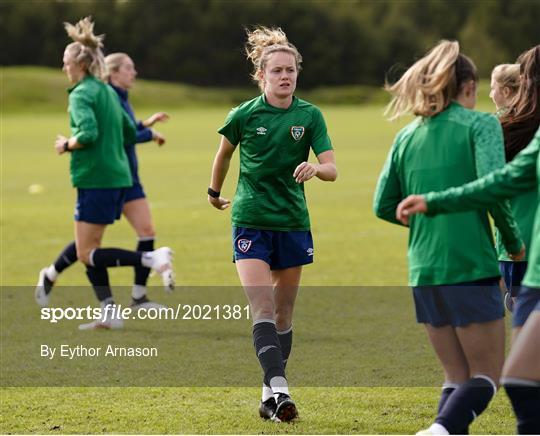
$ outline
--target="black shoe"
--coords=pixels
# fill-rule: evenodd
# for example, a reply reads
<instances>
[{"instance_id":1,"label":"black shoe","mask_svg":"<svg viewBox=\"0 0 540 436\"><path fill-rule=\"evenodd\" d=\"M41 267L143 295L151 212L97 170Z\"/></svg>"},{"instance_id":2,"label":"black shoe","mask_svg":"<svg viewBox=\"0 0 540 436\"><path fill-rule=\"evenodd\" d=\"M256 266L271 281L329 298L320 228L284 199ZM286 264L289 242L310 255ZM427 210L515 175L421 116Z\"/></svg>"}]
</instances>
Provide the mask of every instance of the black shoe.
<instances>
[{"instance_id":1,"label":"black shoe","mask_svg":"<svg viewBox=\"0 0 540 436\"><path fill-rule=\"evenodd\" d=\"M276 421L289 422L298 417L297 409L295 404L288 394L280 393L278 396L276 403L276 410L272 419Z\"/></svg>"},{"instance_id":2,"label":"black shoe","mask_svg":"<svg viewBox=\"0 0 540 436\"><path fill-rule=\"evenodd\" d=\"M260 417L266 419L264 420L270 419L273 417L276 411L276 402L274 398L270 396L270 398L263 402L264 401L260 401L259 412Z\"/></svg>"}]
</instances>

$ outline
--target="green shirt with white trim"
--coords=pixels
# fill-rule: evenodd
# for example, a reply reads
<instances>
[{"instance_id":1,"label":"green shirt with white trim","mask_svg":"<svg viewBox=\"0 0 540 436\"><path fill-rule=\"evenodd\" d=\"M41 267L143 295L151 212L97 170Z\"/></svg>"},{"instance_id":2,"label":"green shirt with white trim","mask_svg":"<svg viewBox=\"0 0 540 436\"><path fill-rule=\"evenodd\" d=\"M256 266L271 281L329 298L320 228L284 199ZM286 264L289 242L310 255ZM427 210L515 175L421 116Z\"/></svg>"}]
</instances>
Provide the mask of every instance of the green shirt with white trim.
<instances>
[{"instance_id":1,"label":"green shirt with white trim","mask_svg":"<svg viewBox=\"0 0 540 436\"><path fill-rule=\"evenodd\" d=\"M430 118L418 118L399 132L390 152L376 189L374 207L377 216L394 223L401 224L395 217L396 208L400 201L409 195L441 190L454 186L460 186L504 165L504 154L502 130L498 120L492 115L469 110L454 102L442 112ZM518 252L521 242L517 225L513 218L508 204L504 202L486 207L482 210L469 211L449 216L443 215L432 217L417 215L411 217L408 249L409 271L409 285L414 286L452 284L499 276L497 256L487 211L492 215L506 245L513 252Z\"/></svg>"},{"instance_id":2,"label":"green shirt with white trim","mask_svg":"<svg viewBox=\"0 0 540 436\"><path fill-rule=\"evenodd\" d=\"M293 176L295 168L301 163L308 160L310 149L317 155L332 149L325 122L321 112L316 106L295 97L289 107L285 109L274 107L266 102L264 94L234 108L229 114L223 127L218 130L234 146L239 146L240 154L240 172L232 209L232 226L277 231L306 231L310 229L310 223L303 183L297 183Z\"/></svg>"}]
</instances>

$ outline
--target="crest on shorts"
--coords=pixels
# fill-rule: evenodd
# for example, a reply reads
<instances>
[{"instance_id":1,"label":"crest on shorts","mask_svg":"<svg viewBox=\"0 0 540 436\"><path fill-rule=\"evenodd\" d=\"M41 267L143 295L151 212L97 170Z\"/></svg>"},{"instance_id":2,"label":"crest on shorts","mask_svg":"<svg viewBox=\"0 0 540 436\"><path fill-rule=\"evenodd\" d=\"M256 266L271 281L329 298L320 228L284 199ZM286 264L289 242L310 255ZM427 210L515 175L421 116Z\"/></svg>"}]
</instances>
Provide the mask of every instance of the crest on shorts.
<instances>
[{"instance_id":1,"label":"crest on shorts","mask_svg":"<svg viewBox=\"0 0 540 436\"><path fill-rule=\"evenodd\" d=\"M304 126L292 126L291 129L291 134L294 140L297 141L298 141L304 136L305 130Z\"/></svg>"},{"instance_id":2,"label":"crest on shorts","mask_svg":"<svg viewBox=\"0 0 540 436\"><path fill-rule=\"evenodd\" d=\"M247 239L240 239L239 241L238 239L237 246L238 248L241 252L246 253L249 249L251 247L252 241Z\"/></svg>"}]
</instances>

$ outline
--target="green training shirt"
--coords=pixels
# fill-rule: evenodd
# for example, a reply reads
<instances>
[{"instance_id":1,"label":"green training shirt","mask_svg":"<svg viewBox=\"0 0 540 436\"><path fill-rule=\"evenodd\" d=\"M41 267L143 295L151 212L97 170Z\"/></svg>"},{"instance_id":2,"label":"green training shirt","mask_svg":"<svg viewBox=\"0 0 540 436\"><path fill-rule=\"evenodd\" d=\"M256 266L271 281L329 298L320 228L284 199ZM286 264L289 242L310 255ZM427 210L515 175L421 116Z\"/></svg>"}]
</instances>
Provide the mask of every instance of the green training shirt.
<instances>
[{"instance_id":1,"label":"green training shirt","mask_svg":"<svg viewBox=\"0 0 540 436\"><path fill-rule=\"evenodd\" d=\"M240 153L240 167L238 183L232 207L232 226L279 231L305 231L310 229L310 224L303 183L299 184L295 182L293 175L295 168L301 163L308 160L310 147L316 155L332 149L325 122L320 111L316 106L294 97L291 105L286 110L271 106L266 102L264 94L233 109L229 114L223 127L218 130L233 145L239 145Z\"/></svg>"},{"instance_id":2,"label":"green training shirt","mask_svg":"<svg viewBox=\"0 0 540 436\"><path fill-rule=\"evenodd\" d=\"M395 215L397 204L408 195L460 186L504 165L504 152L501 126L494 116L466 109L454 101L442 112L430 118L418 118L399 132L391 149L377 186L374 201L374 210L378 217L394 223L400 224ZM414 286L452 284L499 276L496 252L486 206L484 210L464 212L450 216L429 217L422 215L411 216L408 249L409 271L409 285ZM517 226L512 217L508 204L492 204L489 210L507 245L513 250L518 250L521 243Z\"/></svg>"},{"instance_id":3,"label":"green training shirt","mask_svg":"<svg viewBox=\"0 0 540 436\"><path fill-rule=\"evenodd\" d=\"M479 180L470 183L461 187L449 189L443 192L426 194L429 215L444 212L451 212L488 207L494 202L513 197L535 188L540 191L540 128L528 147L523 150L509 163L503 168L493 172ZM529 262L523 284L530 287L540 288L540 197L537 196L534 203L531 207L535 212L535 216L530 247L527 247L529 254Z\"/></svg>"},{"instance_id":4,"label":"green training shirt","mask_svg":"<svg viewBox=\"0 0 540 436\"><path fill-rule=\"evenodd\" d=\"M539 192L535 186L534 189L516 196L510 199L510 206L517 223L520 230L523 241L526 247L530 247L535 214L535 203ZM504 261L512 261L507 252L502 241L500 234L496 231L497 251L499 255L499 260ZM500 117L506 113L509 109L505 108L497 111L496 115ZM524 259L524 261L528 261L528 250Z\"/></svg>"},{"instance_id":5,"label":"green training shirt","mask_svg":"<svg viewBox=\"0 0 540 436\"><path fill-rule=\"evenodd\" d=\"M119 188L132 186L132 177L127 157L124 148L124 143L134 143L136 139L136 127L122 108L116 93L110 86L88 75L69 90L69 108L71 133L83 147L72 151L70 168L72 183L76 188Z\"/></svg>"},{"instance_id":6,"label":"green training shirt","mask_svg":"<svg viewBox=\"0 0 540 436\"><path fill-rule=\"evenodd\" d=\"M538 190L535 186L535 188L510 199L509 200L512 212L519 227L523 242L528 249L531 244L535 215L535 207L538 196ZM499 255L499 260L504 261L511 261L507 251L503 243L500 233L496 231L497 251ZM525 258L522 260L527 261L529 256L529 251L527 250Z\"/></svg>"}]
</instances>

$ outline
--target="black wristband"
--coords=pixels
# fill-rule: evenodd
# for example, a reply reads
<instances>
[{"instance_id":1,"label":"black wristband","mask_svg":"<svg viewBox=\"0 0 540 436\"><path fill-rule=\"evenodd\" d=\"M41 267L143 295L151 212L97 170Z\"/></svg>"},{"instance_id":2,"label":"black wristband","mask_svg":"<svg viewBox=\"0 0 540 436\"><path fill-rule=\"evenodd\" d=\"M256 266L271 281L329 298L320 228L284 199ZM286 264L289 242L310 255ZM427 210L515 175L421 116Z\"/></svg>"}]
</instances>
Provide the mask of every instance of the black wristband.
<instances>
[{"instance_id":1,"label":"black wristband","mask_svg":"<svg viewBox=\"0 0 540 436\"><path fill-rule=\"evenodd\" d=\"M69 148L69 142L70 141L66 140L63 146L64 153L65 152L71 152L71 150Z\"/></svg>"},{"instance_id":2,"label":"black wristband","mask_svg":"<svg viewBox=\"0 0 540 436\"><path fill-rule=\"evenodd\" d=\"M220 196L220 192L215 191L211 188L209 187L207 191L208 195L214 198L219 198Z\"/></svg>"}]
</instances>

